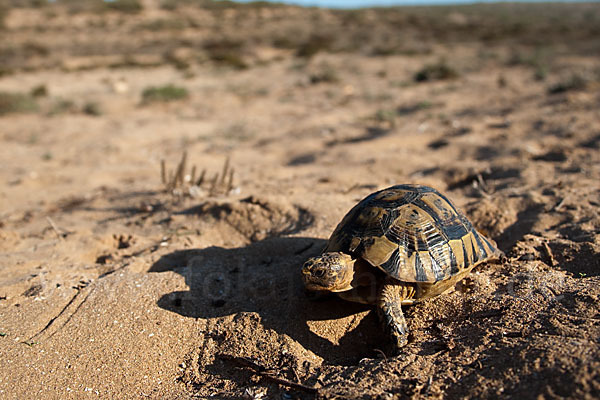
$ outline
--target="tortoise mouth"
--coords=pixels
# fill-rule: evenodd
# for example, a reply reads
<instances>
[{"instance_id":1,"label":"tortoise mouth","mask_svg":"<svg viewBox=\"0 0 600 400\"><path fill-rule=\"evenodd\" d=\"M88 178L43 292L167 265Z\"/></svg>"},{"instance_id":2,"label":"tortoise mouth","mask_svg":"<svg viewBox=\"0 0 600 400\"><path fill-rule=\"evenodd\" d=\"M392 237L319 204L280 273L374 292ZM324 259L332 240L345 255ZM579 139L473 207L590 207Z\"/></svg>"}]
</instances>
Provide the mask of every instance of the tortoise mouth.
<instances>
[{"instance_id":1,"label":"tortoise mouth","mask_svg":"<svg viewBox=\"0 0 600 400\"><path fill-rule=\"evenodd\" d=\"M347 284L342 281L338 282L334 282L329 284L325 284L322 282L316 282L305 280L304 283L306 289L311 291L320 292L341 292L346 291L352 289L349 281Z\"/></svg>"},{"instance_id":2,"label":"tortoise mouth","mask_svg":"<svg viewBox=\"0 0 600 400\"><path fill-rule=\"evenodd\" d=\"M334 292L343 291L351 289L350 286L343 283L342 280L338 280L331 282L316 281L308 279L304 279L304 285L307 290L314 291L321 291Z\"/></svg>"},{"instance_id":3,"label":"tortoise mouth","mask_svg":"<svg viewBox=\"0 0 600 400\"><path fill-rule=\"evenodd\" d=\"M307 290L314 291L332 291L333 288L334 290L334 286L330 285L328 286L324 286L320 283L308 281L309 280L304 280L304 285Z\"/></svg>"}]
</instances>

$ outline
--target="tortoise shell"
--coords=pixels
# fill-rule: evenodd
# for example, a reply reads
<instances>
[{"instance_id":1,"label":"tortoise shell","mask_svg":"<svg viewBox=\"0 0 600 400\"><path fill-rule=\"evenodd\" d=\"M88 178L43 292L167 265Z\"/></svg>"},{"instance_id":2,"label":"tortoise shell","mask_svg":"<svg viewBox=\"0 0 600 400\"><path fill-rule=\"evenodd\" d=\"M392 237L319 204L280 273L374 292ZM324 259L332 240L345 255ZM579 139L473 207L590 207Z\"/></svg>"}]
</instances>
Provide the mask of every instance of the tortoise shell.
<instances>
[{"instance_id":1,"label":"tortoise shell","mask_svg":"<svg viewBox=\"0 0 600 400\"><path fill-rule=\"evenodd\" d=\"M501 253L491 241L476 231L465 215L455 207L445 195L430 187L419 185L396 185L369 195L349 211L333 232L328 242L325 252L343 252L363 259L372 265L379 268L395 279L407 282L437 282L447 279L488 259L498 257Z\"/></svg>"}]
</instances>

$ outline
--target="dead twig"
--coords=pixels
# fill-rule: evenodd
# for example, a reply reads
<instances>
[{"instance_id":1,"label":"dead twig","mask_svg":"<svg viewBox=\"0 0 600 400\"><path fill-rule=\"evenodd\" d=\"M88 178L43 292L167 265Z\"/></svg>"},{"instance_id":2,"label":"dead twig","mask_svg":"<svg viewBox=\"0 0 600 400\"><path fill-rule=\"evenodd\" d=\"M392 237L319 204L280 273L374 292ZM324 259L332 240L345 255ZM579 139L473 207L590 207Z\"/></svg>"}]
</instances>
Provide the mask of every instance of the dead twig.
<instances>
[{"instance_id":1,"label":"dead twig","mask_svg":"<svg viewBox=\"0 0 600 400\"><path fill-rule=\"evenodd\" d=\"M225 161L220 179L220 184L222 187L225 183L225 180L228 176L229 166L230 160L228 156Z\"/></svg>"},{"instance_id":2,"label":"dead twig","mask_svg":"<svg viewBox=\"0 0 600 400\"><path fill-rule=\"evenodd\" d=\"M211 183L211 185L209 191L209 196L213 196L216 192L217 185L219 177L219 176L218 172L214 177Z\"/></svg>"},{"instance_id":3,"label":"dead twig","mask_svg":"<svg viewBox=\"0 0 600 400\"><path fill-rule=\"evenodd\" d=\"M161 181L164 186L166 191L178 196L190 195L194 197L203 192L201 189L202 185L206 183L208 187L208 195L209 197L221 194L227 195L233 190L234 170L231 166L230 158L226 158L221 172L215 174L213 178L209 180L206 179L206 169L202 170L198 178L196 165L192 165L189 175L187 173L187 153L183 152L182 156L175 170L169 171L164 160L160 160L160 167Z\"/></svg>"},{"instance_id":4,"label":"dead twig","mask_svg":"<svg viewBox=\"0 0 600 400\"><path fill-rule=\"evenodd\" d=\"M238 357L225 354L219 354L218 357L224 360L230 361L242 366L243 367L251 370L256 374L264 378L284 386L304 391L308 393L317 394L319 390L319 388L314 387L295 382L276 376L273 372L269 371L263 366L245 357Z\"/></svg>"},{"instance_id":5,"label":"dead twig","mask_svg":"<svg viewBox=\"0 0 600 400\"><path fill-rule=\"evenodd\" d=\"M558 263L554 257L552 252L551 249L546 241L542 241L542 247L548 260L551 267L555 267Z\"/></svg>"},{"instance_id":6,"label":"dead twig","mask_svg":"<svg viewBox=\"0 0 600 400\"><path fill-rule=\"evenodd\" d=\"M228 182L226 188L227 193L231 192L233 189L233 182L234 170L233 168L230 170Z\"/></svg>"},{"instance_id":7,"label":"dead twig","mask_svg":"<svg viewBox=\"0 0 600 400\"><path fill-rule=\"evenodd\" d=\"M554 211L560 211L564 205L566 201L568 198L568 196L566 196L554 207Z\"/></svg>"},{"instance_id":8,"label":"dead twig","mask_svg":"<svg viewBox=\"0 0 600 400\"><path fill-rule=\"evenodd\" d=\"M190 182L193 184L195 182L196 172L196 166L194 165L193 164L190 176Z\"/></svg>"},{"instance_id":9,"label":"dead twig","mask_svg":"<svg viewBox=\"0 0 600 400\"><path fill-rule=\"evenodd\" d=\"M482 174L480 173L478 173L477 176L477 181L482 189L487 193L488 192L488 188L486 183L485 182Z\"/></svg>"},{"instance_id":10,"label":"dead twig","mask_svg":"<svg viewBox=\"0 0 600 400\"><path fill-rule=\"evenodd\" d=\"M51 218L47 216L46 218L51 227L57 236L60 240L64 240L65 235L64 231L62 234L59 229Z\"/></svg>"},{"instance_id":11,"label":"dead twig","mask_svg":"<svg viewBox=\"0 0 600 400\"><path fill-rule=\"evenodd\" d=\"M176 171L175 178L174 187L181 186L183 186L184 182L184 177L187 161L187 152L183 151L182 157Z\"/></svg>"},{"instance_id":12,"label":"dead twig","mask_svg":"<svg viewBox=\"0 0 600 400\"><path fill-rule=\"evenodd\" d=\"M163 184L163 185L167 185L166 166L165 161L163 158L160 162L161 172L161 180Z\"/></svg>"},{"instance_id":13,"label":"dead twig","mask_svg":"<svg viewBox=\"0 0 600 400\"><path fill-rule=\"evenodd\" d=\"M196 186L200 186L204 183L204 179L206 174L206 170L204 169L203 169L198 179L195 183Z\"/></svg>"},{"instance_id":14,"label":"dead twig","mask_svg":"<svg viewBox=\"0 0 600 400\"><path fill-rule=\"evenodd\" d=\"M475 189L484 197L488 198L490 197L489 190L486 183L485 182L482 174L477 172L476 176L476 180L473 180L472 184L474 188Z\"/></svg>"}]
</instances>

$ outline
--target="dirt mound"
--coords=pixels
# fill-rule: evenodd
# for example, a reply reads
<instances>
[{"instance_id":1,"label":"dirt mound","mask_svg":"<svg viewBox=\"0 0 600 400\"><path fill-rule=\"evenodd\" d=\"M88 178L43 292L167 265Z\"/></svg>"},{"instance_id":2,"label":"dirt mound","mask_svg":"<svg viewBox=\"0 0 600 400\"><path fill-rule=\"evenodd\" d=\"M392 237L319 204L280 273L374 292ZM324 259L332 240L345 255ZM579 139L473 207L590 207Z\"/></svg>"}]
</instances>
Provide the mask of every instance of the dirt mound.
<instances>
[{"instance_id":1,"label":"dirt mound","mask_svg":"<svg viewBox=\"0 0 600 400\"><path fill-rule=\"evenodd\" d=\"M212 224L226 224L244 237L251 241L256 241L271 237L298 233L310 226L313 222L314 218L309 211L301 207L292 205L287 202L264 199L254 196L235 201L209 201L186 210L182 214L193 214Z\"/></svg>"}]
</instances>

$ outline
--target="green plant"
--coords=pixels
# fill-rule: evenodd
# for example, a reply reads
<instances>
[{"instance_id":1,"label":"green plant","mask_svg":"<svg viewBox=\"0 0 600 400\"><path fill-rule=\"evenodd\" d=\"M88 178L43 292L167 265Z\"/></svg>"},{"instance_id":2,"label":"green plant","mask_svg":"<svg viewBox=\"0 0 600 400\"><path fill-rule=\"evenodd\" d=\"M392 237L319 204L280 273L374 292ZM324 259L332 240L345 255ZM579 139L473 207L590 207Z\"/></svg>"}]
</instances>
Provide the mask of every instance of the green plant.
<instances>
[{"instance_id":1,"label":"green plant","mask_svg":"<svg viewBox=\"0 0 600 400\"><path fill-rule=\"evenodd\" d=\"M142 102L145 104L156 102L167 102L185 99L189 97L189 93L186 88L179 87L172 85L164 85L166 86L154 87L150 87L145 89L142 94Z\"/></svg>"},{"instance_id":2,"label":"green plant","mask_svg":"<svg viewBox=\"0 0 600 400\"><path fill-rule=\"evenodd\" d=\"M27 94L20 93L4 92L0 92L0 115L3 115L11 113L25 113L38 111L39 107L37 103L33 97Z\"/></svg>"}]
</instances>

